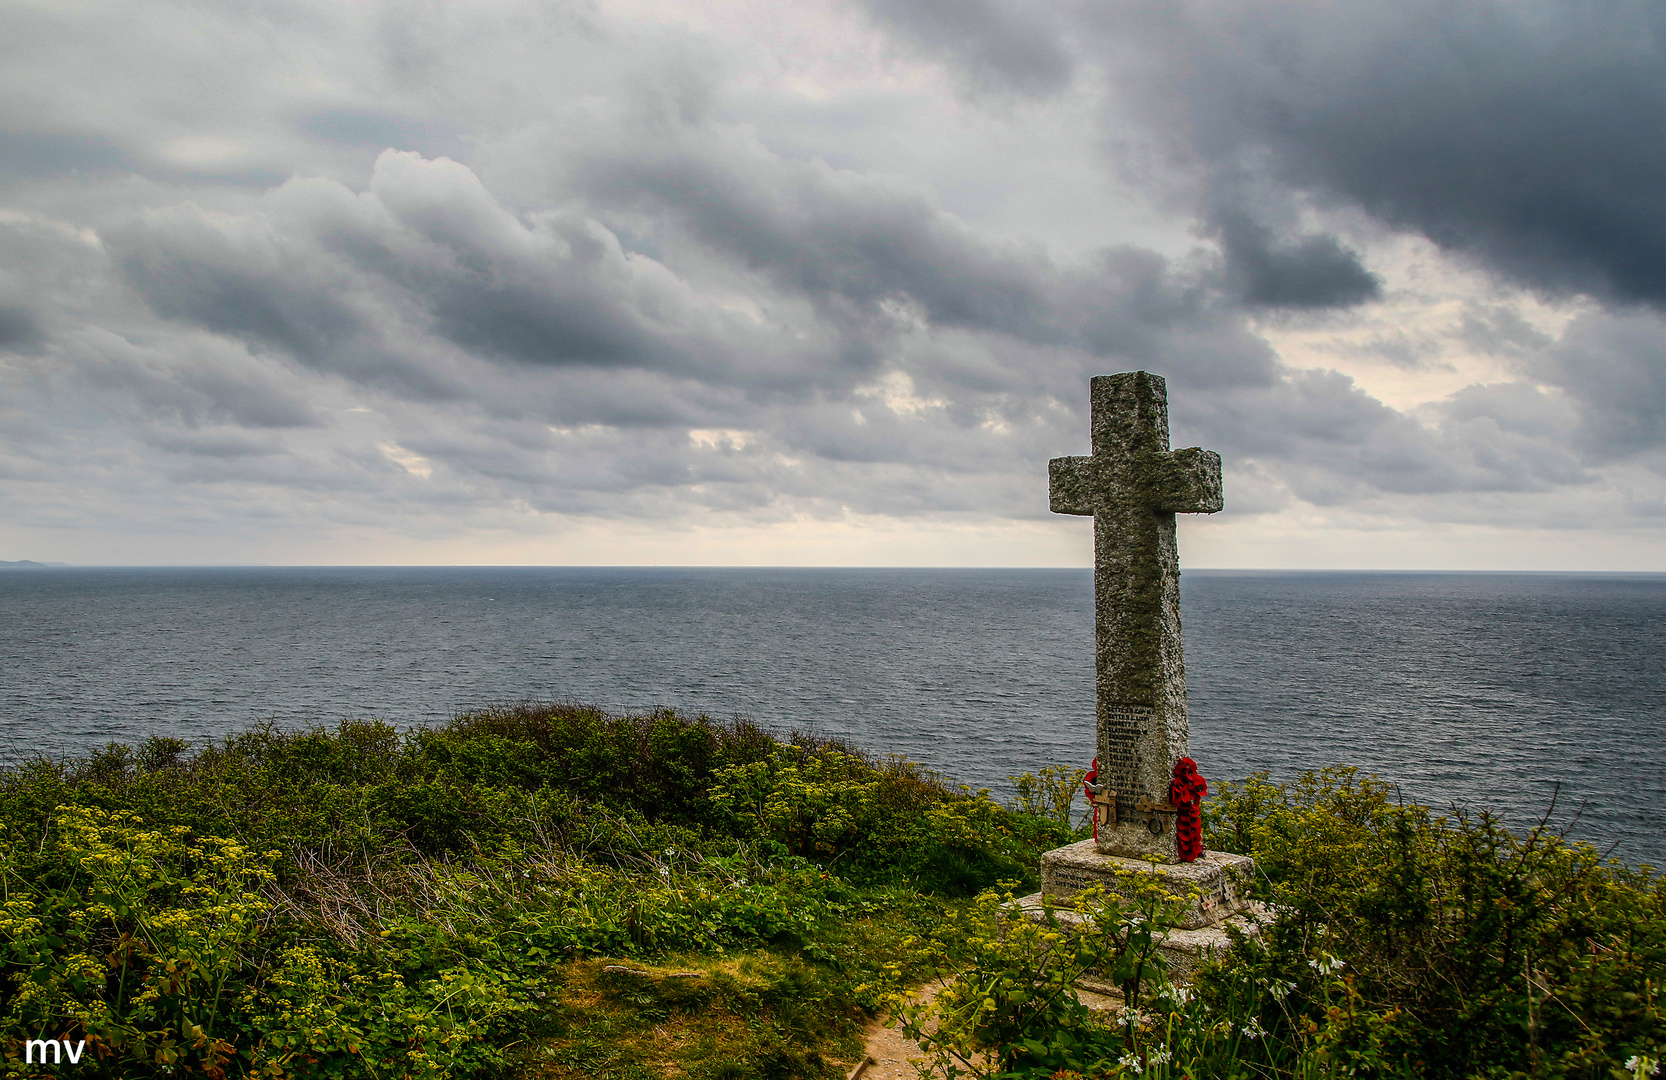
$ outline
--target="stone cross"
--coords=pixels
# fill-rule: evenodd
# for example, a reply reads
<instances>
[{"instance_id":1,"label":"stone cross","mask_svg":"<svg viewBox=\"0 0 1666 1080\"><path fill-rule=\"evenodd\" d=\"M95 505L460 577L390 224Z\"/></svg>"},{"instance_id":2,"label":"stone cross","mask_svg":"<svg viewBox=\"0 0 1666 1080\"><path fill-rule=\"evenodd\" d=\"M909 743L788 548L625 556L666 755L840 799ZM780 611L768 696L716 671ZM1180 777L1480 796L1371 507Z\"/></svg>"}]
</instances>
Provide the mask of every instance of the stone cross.
<instances>
[{"instance_id":1,"label":"stone cross","mask_svg":"<svg viewBox=\"0 0 1666 1080\"><path fill-rule=\"evenodd\" d=\"M1173 808L1167 798L1174 763L1188 753L1189 734L1180 625L1176 513L1213 513L1222 509L1221 459L1217 453L1196 448L1170 450L1165 382L1143 371L1091 378L1092 456L1059 457L1050 461L1050 499L1052 512L1094 517L1097 708L1098 793L1094 797L1100 853L1176 861Z\"/></svg>"}]
</instances>

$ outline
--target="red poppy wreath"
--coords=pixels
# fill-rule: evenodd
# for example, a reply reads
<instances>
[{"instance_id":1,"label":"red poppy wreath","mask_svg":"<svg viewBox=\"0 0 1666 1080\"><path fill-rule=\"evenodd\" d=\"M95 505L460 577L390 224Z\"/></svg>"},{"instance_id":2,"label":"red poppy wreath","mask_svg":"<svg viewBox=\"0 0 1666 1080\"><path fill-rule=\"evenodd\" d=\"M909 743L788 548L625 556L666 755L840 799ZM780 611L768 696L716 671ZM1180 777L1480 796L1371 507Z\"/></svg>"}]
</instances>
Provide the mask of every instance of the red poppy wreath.
<instances>
[{"instance_id":1,"label":"red poppy wreath","mask_svg":"<svg viewBox=\"0 0 1666 1080\"><path fill-rule=\"evenodd\" d=\"M1169 802L1176 807L1176 837L1178 858L1185 862L1195 861L1202 853L1200 802L1208 793L1207 783L1199 773L1195 761L1189 757L1182 757L1175 764L1169 792Z\"/></svg>"}]
</instances>

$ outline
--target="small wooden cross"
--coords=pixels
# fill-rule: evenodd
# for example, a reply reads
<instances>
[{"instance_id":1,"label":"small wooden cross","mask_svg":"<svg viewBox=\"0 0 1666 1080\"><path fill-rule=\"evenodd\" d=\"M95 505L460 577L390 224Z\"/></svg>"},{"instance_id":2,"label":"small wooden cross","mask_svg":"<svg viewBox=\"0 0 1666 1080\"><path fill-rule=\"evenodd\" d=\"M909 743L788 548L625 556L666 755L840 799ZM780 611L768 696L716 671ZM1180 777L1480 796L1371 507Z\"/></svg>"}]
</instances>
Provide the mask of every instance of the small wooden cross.
<instances>
[{"instance_id":1,"label":"small wooden cross","mask_svg":"<svg viewBox=\"0 0 1666 1080\"><path fill-rule=\"evenodd\" d=\"M1086 788L1089 802L1092 808L1096 836L1100 828L1116 825L1117 819L1116 793L1103 784L1086 784Z\"/></svg>"}]
</instances>

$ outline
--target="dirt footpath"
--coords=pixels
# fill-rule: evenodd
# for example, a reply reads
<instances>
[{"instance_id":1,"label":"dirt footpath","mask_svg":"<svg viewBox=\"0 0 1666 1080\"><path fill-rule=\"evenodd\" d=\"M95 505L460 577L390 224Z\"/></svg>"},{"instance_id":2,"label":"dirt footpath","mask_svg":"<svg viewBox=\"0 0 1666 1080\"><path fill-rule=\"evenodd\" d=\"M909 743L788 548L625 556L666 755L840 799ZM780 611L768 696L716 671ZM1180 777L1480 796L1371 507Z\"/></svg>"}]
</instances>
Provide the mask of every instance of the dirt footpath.
<instances>
[{"instance_id":1,"label":"dirt footpath","mask_svg":"<svg viewBox=\"0 0 1666 1080\"><path fill-rule=\"evenodd\" d=\"M868 1026L864 1060L850 1070L847 1080L917 1080L922 1075L913 1062L924 1063L925 1056L918 1044L877 1019ZM1121 1009L1121 995L1112 987L1095 984L1078 985L1078 995L1083 1004L1096 1011L1114 1013ZM941 984L933 984L919 991L919 999L930 1001L941 988ZM926 1077L941 1077L940 1072L928 1071Z\"/></svg>"},{"instance_id":2,"label":"dirt footpath","mask_svg":"<svg viewBox=\"0 0 1666 1080\"><path fill-rule=\"evenodd\" d=\"M875 1020L868 1025L864 1060L852 1068L848 1075L849 1080L916 1080L920 1075L913 1062L924 1062L924 1055L917 1043L903 1035L896 1027L887 1026L883 1020ZM941 984L930 984L917 992L917 999L929 1002L941 988ZM939 1076L938 1072L929 1072L927 1076Z\"/></svg>"}]
</instances>

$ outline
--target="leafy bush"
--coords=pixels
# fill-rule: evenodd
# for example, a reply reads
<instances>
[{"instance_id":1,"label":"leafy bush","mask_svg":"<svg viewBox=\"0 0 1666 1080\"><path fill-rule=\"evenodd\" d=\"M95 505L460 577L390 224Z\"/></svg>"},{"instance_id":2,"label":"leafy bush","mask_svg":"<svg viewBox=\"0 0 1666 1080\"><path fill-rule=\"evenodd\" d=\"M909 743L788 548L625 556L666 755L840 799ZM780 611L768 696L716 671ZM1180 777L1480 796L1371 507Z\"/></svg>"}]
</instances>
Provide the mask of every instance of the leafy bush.
<instances>
[{"instance_id":1,"label":"leafy bush","mask_svg":"<svg viewBox=\"0 0 1666 1080\"><path fill-rule=\"evenodd\" d=\"M1077 795L1082 792L1087 769L1055 766L1044 766L1035 774L1027 772L1007 778L1014 786L1017 795L1016 812L1051 821L1063 829L1075 832L1078 828L1091 829L1091 819L1085 818L1079 827L1074 820L1073 807Z\"/></svg>"},{"instance_id":2,"label":"leafy bush","mask_svg":"<svg viewBox=\"0 0 1666 1080\"><path fill-rule=\"evenodd\" d=\"M1209 844L1256 858L1264 896L1282 912L1261 945L1250 943L1207 986L1223 1002L1245 984L1289 987L1283 1001L1263 998L1260 1018L1280 1041L1364 1075L1445 1076L1512 1075L1607 1077L1629 1057L1658 1053L1666 1034L1658 986L1666 965L1666 882L1650 870L1604 861L1590 845L1565 842L1542 824L1523 837L1513 836L1488 814L1439 817L1423 806L1400 804L1390 786L1346 768L1333 768L1281 785L1258 776L1240 785L1224 785L1206 809Z\"/></svg>"},{"instance_id":3,"label":"leafy bush","mask_svg":"<svg viewBox=\"0 0 1666 1080\"><path fill-rule=\"evenodd\" d=\"M1009 812L990 800L987 791L951 790L910 763L893 759L878 767L840 747L783 747L766 759L721 769L714 778L710 796L725 829L734 835L764 843L774 850L824 862L858 883L904 882L930 892L958 896L972 894L995 879L1010 878L1035 883L1038 853L1056 842L1063 832L1047 821Z\"/></svg>"},{"instance_id":4,"label":"leafy bush","mask_svg":"<svg viewBox=\"0 0 1666 1080\"><path fill-rule=\"evenodd\" d=\"M1222 785L1206 808L1209 846L1254 856L1260 875L1254 890L1276 913L1259 939L1240 940L1225 958L1200 970L1195 987L1173 987L1157 971L1149 985L1130 985L1128 961L1149 949L1145 934L1164 927L1162 909L1102 909L1082 926L1024 922L1006 913L1012 897L986 894L959 920L950 920L928 949L947 982L934 1007L905 1003L899 1011L949 1075L1019 1078L1340 1077L1646 1077L1658 1065L1666 1032L1659 987L1666 964L1666 885L1653 871L1604 861L1590 846L1565 842L1543 826L1515 837L1487 815L1437 817L1426 807L1400 804L1388 785L1341 767L1306 775L1286 786L1258 777L1239 785ZM1123 988L1117 1018L1089 1013L1074 983L1096 964Z\"/></svg>"},{"instance_id":5,"label":"leafy bush","mask_svg":"<svg viewBox=\"0 0 1666 1080\"><path fill-rule=\"evenodd\" d=\"M461 1020L491 1023L524 1010L494 967L446 950L445 959L385 949L352 951L304 944L271 922L274 851L255 852L228 838L194 836L187 827L148 828L135 818L86 807L61 806L39 846L8 840L0 859L7 897L0 909L0 963L6 989L0 1023L11 1037L7 1072L31 1073L20 1052L25 1039L61 1037L85 1044L78 1075L125 1077L151 1072L262 1076L330 1076L384 1072L419 1077L446 1075L452 1068L492 1064L495 1049L475 1041Z\"/></svg>"}]
</instances>

